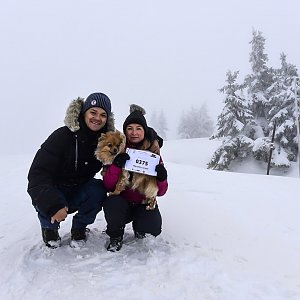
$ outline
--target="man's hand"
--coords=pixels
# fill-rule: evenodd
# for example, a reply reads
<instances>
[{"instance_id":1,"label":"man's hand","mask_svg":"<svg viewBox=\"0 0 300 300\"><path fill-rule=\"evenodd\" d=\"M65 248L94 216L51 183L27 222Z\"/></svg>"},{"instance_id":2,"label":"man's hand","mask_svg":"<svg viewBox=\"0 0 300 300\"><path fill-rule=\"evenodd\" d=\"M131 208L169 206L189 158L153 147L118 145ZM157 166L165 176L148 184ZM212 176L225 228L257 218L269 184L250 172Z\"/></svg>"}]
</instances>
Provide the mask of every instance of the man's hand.
<instances>
[{"instance_id":1,"label":"man's hand","mask_svg":"<svg viewBox=\"0 0 300 300\"><path fill-rule=\"evenodd\" d=\"M55 214L51 217L51 221L52 225L55 221L59 222L63 221L67 217L68 211L68 207L65 207L56 212L56 214Z\"/></svg>"}]
</instances>

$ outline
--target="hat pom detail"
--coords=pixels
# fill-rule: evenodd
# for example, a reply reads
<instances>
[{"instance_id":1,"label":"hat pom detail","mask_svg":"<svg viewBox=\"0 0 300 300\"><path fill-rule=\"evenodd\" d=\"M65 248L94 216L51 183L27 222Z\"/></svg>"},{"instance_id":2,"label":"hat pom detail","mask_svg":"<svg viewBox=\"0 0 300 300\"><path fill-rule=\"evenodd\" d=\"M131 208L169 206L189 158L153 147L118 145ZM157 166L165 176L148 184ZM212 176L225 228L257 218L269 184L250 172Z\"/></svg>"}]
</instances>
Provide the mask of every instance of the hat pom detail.
<instances>
[{"instance_id":1,"label":"hat pom detail","mask_svg":"<svg viewBox=\"0 0 300 300\"><path fill-rule=\"evenodd\" d=\"M139 112L143 113L141 114L144 115L146 114L146 112L144 108L140 106L135 104L131 104L130 107L130 114L136 111Z\"/></svg>"}]
</instances>

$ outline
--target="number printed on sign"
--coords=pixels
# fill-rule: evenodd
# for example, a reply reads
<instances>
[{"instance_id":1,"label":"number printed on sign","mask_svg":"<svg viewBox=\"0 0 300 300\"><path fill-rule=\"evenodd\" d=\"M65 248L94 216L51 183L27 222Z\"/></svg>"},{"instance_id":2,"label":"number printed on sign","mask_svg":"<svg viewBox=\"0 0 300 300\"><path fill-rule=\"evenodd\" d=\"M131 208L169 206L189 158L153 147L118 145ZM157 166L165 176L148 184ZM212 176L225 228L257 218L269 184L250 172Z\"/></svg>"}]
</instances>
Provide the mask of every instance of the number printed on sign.
<instances>
[{"instance_id":1,"label":"number printed on sign","mask_svg":"<svg viewBox=\"0 0 300 300\"><path fill-rule=\"evenodd\" d=\"M147 161L140 159L136 159L136 163L142 165L148 166L148 161Z\"/></svg>"}]
</instances>

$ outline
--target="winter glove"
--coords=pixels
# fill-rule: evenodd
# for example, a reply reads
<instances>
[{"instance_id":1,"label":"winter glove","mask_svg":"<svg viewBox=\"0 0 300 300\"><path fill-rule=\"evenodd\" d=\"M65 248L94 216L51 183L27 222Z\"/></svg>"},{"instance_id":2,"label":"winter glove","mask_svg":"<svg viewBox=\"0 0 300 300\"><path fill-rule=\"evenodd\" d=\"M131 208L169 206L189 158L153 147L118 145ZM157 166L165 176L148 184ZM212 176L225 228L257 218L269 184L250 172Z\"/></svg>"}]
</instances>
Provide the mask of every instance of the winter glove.
<instances>
[{"instance_id":1,"label":"winter glove","mask_svg":"<svg viewBox=\"0 0 300 300\"><path fill-rule=\"evenodd\" d=\"M163 164L158 164L155 169L156 173L157 171L157 175L156 177L158 181L163 181L167 179L167 171L164 166Z\"/></svg>"},{"instance_id":2,"label":"winter glove","mask_svg":"<svg viewBox=\"0 0 300 300\"><path fill-rule=\"evenodd\" d=\"M118 167L122 168L124 167L127 160L130 160L130 157L128 153L121 153L117 155L112 163Z\"/></svg>"}]
</instances>

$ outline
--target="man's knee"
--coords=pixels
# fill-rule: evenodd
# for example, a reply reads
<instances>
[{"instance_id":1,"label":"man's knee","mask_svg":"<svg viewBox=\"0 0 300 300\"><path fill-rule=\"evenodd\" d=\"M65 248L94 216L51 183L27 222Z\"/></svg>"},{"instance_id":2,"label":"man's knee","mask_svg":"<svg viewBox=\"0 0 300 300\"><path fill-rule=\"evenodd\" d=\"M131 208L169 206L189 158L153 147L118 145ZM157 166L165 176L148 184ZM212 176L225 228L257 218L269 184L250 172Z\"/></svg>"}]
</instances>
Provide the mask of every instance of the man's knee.
<instances>
[{"instance_id":1,"label":"man's knee","mask_svg":"<svg viewBox=\"0 0 300 300\"><path fill-rule=\"evenodd\" d=\"M107 190L104 186L102 180L98 179L94 179L89 183L88 188L88 193L93 196L103 200L103 199L107 197Z\"/></svg>"}]
</instances>

